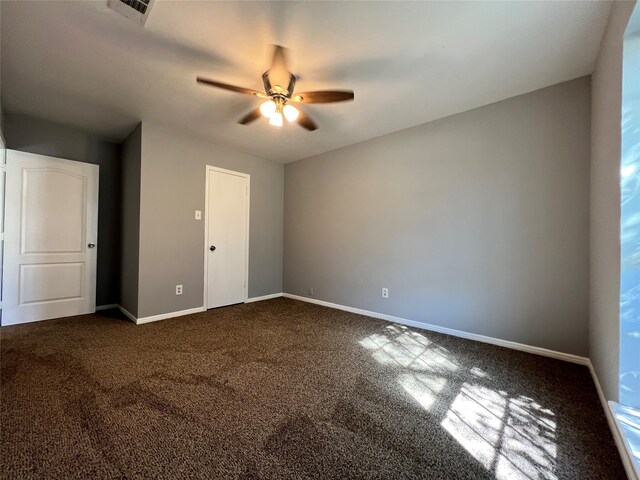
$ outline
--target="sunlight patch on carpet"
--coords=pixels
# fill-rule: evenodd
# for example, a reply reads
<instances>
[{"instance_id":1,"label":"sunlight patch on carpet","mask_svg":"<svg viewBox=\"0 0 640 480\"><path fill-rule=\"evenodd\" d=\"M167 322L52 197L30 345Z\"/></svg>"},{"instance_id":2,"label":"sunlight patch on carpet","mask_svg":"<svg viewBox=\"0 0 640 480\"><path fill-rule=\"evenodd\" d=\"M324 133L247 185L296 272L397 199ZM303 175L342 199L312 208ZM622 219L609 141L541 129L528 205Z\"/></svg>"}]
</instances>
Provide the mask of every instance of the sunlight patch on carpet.
<instances>
[{"instance_id":1,"label":"sunlight patch on carpet","mask_svg":"<svg viewBox=\"0 0 640 480\"><path fill-rule=\"evenodd\" d=\"M497 392L483 386L465 383L449 409L441 425L449 434L488 470L492 472L496 479L541 479L556 480L558 476L554 474L557 452L555 437L556 425L553 414L528 397L509 398L505 392Z\"/></svg>"},{"instance_id":2,"label":"sunlight patch on carpet","mask_svg":"<svg viewBox=\"0 0 640 480\"><path fill-rule=\"evenodd\" d=\"M427 412L432 411L436 402L454 398L440 422L443 429L496 479L557 480L555 472L557 455L555 414L525 395L509 395L506 390L489 388L491 378L485 371L476 366L467 369L457 362L454 355L422 334L400 325L390 325L381 332L370 335L358 343L370 352L374 359L380 364L397 368L399 372L397 380L403 391ZM473 380L462 381L458 376L466 370Z\"/></svg>"},{"instance_id":3,"label":"sunlight patch on carpet","mask_svg":"<svg viewBox=\"0 0 640 480\"><path fill-rule=\"evenodd\" d=\"M402 388L422 406L425 410L429 410L437 398L439 392L441 392L446 385L447 381L445 378L422 373L406 373L399 376L398 381Z\"/></svg>"},{"instance_id":4,"label":"sunlight patch on carpet","mask_svg":"<svg viewBox=\"0 0 640 480\"><path fill-rule=\"evenodd\" d=\"M417 371L448 372L455 372L459 368L450 352L444 348L430 341L426 337L403 326L392 325L385 328L383 334L373 334L360 341L359 344L366 349L372 351L373 358L383 365L395 365Z\"/></svg>"}]
</instances>

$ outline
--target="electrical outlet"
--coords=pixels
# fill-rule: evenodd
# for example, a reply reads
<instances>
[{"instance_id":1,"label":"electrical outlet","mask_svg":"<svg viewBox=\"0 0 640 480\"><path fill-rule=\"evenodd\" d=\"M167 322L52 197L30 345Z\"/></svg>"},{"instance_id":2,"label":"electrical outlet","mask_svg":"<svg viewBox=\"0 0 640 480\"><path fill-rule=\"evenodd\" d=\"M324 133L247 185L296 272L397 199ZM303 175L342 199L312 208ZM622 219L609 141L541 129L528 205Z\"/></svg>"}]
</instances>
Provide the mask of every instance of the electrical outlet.
<instances>
[{"instance_id":1,"label":"electrical outlet","mask_svg":"<svg viewBox=\"0 0 640 480\"><path fill-rule=\"evenodd\" d=\"M195 213L195 220L201 220L202 216L201 217L201 212L200 210L196 210Z\"/></svg>"},{"instance_id":2,"label":"electrical outlet","mask_svg":"<svg viewBox=\"0 0 640 480\"><path fill-rule=\"evenodd\" d=\"M383 287L382 290L382 297L385 298L389 298L389 292L388 288Z\"/></svg>"},{"instance_id":3,"label":"electrical outlet","mask_svg":"<svg viewBox=\"0 0 640 480\"><path fill-rule=\"evenodd\" d=\"M176 295L182 295L183 291L183 285L176 285Z\"/></svg>"},{"instance_id":4,"label":"electrical outlet","mask_svg":"<svg viewBox=\"0 0 640 480\"><path fill-rule=\"evenodd\" d=\"M308 294L309 296L313 296L313 289L314 288L310 287L308 289Z\"/></svg>"}]
</instances>

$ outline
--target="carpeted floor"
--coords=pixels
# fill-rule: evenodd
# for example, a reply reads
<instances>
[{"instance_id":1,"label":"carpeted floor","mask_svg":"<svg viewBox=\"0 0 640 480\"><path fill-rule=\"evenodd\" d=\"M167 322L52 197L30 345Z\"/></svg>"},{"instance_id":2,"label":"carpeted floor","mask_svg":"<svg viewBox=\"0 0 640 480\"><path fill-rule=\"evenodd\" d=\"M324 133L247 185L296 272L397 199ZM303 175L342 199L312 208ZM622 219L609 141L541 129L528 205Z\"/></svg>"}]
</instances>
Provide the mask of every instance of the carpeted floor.
<instances>
[{"instance_id":1,"label":"carpeted floor","mask_svg":"<svg viewBox=\"0 0 640 480\"><path fill-rule=\"evenodd\" d=\"M91 479L198 479L455 479L624 479L624 473L587 367L384 322L361 316L282 298L136 326L114 311L1 329L1 444L0 465L2 478Z\"/></svg>"}]
</instances>

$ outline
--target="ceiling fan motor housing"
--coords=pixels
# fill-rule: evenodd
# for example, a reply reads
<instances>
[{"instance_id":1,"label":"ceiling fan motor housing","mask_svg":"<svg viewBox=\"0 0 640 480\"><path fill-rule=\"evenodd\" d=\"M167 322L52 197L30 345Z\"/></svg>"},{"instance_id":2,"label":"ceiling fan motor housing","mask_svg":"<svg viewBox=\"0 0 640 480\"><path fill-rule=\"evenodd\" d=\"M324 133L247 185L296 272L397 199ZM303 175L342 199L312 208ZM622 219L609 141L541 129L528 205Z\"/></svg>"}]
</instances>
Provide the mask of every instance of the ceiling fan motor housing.
<instances>
[{"instance_id":1,"label":"ceiling fan motor housing","mask_svg":"<svg viewBox=\"0 0 640 480\"><path fill-rule=\"evenodd\" d=\"M279 85L272 85L269 75L270 71L265 71L262 76L265 89L265 91L269 97L277 103L276 98L280 97L286 100L290 99L293 93L295 86L296 78L293 74L289 73L289 77L287 89Z\"/></svg>"}]
</instances>

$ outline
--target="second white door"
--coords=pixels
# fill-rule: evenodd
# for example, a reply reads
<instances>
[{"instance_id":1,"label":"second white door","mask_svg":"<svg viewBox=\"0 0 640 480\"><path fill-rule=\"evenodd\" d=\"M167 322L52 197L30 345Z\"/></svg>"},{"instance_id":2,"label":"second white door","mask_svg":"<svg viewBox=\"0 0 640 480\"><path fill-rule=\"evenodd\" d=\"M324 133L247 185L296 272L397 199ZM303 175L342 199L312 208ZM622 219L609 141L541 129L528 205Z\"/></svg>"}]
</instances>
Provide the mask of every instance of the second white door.
<instances>
[{"instance_id":1,"label":"second white door","mask_svg":"<svg viewBox=\"0 0 640 480\"><path fill-rule=\"evenodd\" d=\"M205 255L206 263L206 308L213 308L247 301L249 220L249 175L207 166L206 233Z\"/></svg>"}]
</instances>

